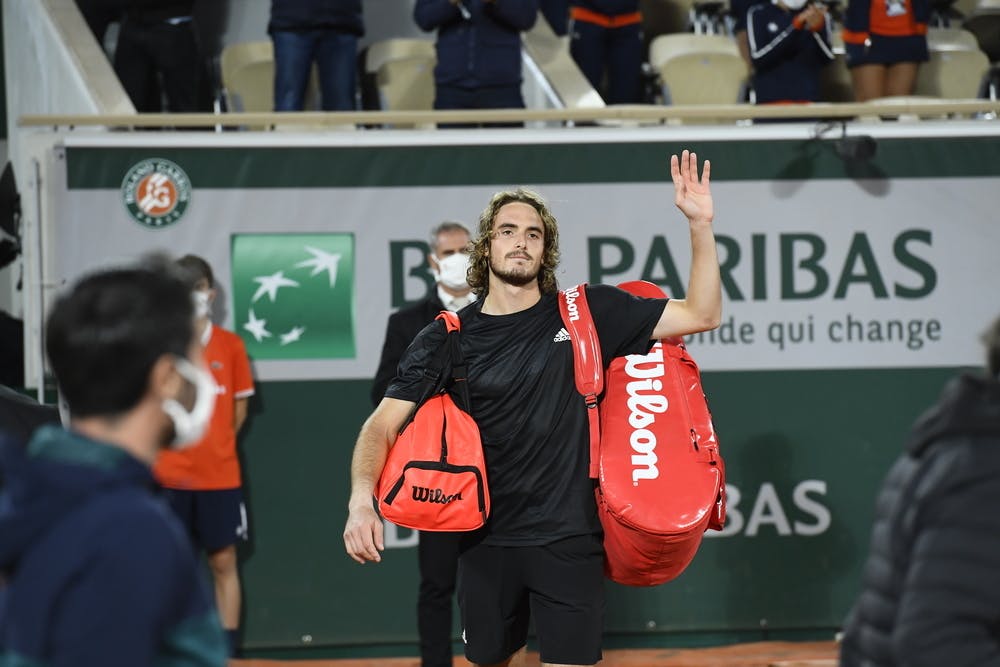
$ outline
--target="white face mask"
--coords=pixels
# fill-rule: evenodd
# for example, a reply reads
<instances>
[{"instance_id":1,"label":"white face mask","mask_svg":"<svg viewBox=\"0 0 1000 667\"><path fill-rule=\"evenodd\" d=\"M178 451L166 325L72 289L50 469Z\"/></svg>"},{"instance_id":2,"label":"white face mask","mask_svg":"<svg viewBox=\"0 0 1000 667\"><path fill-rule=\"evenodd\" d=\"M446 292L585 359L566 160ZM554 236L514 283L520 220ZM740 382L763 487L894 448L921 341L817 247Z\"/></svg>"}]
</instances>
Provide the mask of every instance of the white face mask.
<instances>
[{"instance_id":1,"label":"white face mask","mask_svg":"<svg viewBox=\"0 0 1000 667\"><path fill-rule=\"evenodd\" d=\"M165 399L161 406L173 423L175 435L170 448L182 449L195 443L203 436L211 418L214 409L216 396L216 385L211 375L205 370L196 366L185 359L177 357L175 363L177 371L195 387L196 394L193 408L189 411L175 399Z\"/></svg>"},{"instance_id":2,"label":"white face mask","mask_svg":"<svg viewBox=\"0 0 1000 667\"><path fill-rule=\"evenodd\" d=\"M470 264L468 255L463 253L455 253L444 258L440 258L434 257L439 267L437 271L432 270L431 272L437 280L445 286L451 289L459 290L468 288L467 278L467 274Z\"/></svg>"},{"instance_id":3,"label":"white face mask","mask_svg":"<svg viewBox=\"0 0 1000 667\"><path fill-rule=\"evenodd\" d=\"M209 317L210 311L210 292L206 290L195 290L192 294L195 310L195 314L197 318Z\"/></svg>"}]
</instances>

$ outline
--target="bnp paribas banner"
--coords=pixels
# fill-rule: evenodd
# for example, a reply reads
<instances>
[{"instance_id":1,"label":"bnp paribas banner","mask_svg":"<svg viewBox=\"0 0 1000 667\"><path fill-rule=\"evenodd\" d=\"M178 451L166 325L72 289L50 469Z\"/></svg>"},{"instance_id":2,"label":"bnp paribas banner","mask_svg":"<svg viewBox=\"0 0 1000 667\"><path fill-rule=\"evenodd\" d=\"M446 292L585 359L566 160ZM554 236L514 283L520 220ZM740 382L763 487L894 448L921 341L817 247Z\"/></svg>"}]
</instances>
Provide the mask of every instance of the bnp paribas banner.
<instances>
[{"instance_id":1,"label":"bnp paribas banner","mask_svg":"<svg viewBox=\"0 0 1000 667\"><path fill-rule=\"evenodd\" d=\"M57 149L61 183L50 224L52 285L88 270L156 250L204 255L217 271L224 307L216 318L242 335L262 379L368 378L374 373L389 312L426 294L433 283L427 267L427 231L442 220L457 220L472 227L494 191L522 184L545 195L560 223L561 285L647 278L682 298L687 281L690 250L685 220L673 206L668 156L688 146L710 161L725 301L724 324L716 331L691 338L690 346L706 370L925 367L952 367L980 362L977 335L1000 309L997 208L1000 185L1000 137L878 137L878 154L865 163L841 158L832 139L756 138L753 127L743 133L721 138L667 129L625 134L598 130L582 144L578 134L516 135L457 145L391 145L365 135L344 145L281 145L281 136L253 143L238 136L197 137L190 146L115 137L71 143Z\"/></svg>"}]
</instances>

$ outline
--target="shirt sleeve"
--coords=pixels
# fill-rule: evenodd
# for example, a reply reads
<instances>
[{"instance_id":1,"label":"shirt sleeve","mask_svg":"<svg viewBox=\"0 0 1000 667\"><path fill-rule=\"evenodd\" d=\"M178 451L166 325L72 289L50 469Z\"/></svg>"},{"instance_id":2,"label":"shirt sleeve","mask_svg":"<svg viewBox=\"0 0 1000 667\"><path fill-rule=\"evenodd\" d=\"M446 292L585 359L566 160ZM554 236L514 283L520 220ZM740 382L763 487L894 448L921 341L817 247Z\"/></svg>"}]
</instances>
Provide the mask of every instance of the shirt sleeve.
<instances>
[{"instance_id":1,"label":"shirt sleeve","mask_svg":"<svg viewBox=\"0 0 1000 667\"><path fill-rule=\"evenodd\" d=\"M238 335L234 335L232 366L233 370L233 396L237 399L245 398L255 393L255 388L250 364L243 340Z\"/></svg>"},{"instance_id":2,"label":"shirt sleeve","mask_svg":"<svg viewBox=\"0 0 1000 667\"><path fill-rule=\"evenodd\" d=\"M632 354L644 354L650 350L652 333L663 312L668 299L653 299L634 296L616 287L605 285L593 285L586 288L588 302L601 343L603 362L606 367L612 358Z\"/></svg>"},{"instance_id":3,"label":"shirt sleeve","mask_svg":"<svg viewBox=\"0 0 1000 667\"><path fill-rule=\"evenodd\" d=\"M419 400L426 381L424 376L425 370L431 365L433 357L445 342L447 336L444 323L439 320L435 320L424 328L416 337L403 354L399 364L397 374L386 390L385 395L387 397L415 402Z\"/></svg>"}]
</instances>

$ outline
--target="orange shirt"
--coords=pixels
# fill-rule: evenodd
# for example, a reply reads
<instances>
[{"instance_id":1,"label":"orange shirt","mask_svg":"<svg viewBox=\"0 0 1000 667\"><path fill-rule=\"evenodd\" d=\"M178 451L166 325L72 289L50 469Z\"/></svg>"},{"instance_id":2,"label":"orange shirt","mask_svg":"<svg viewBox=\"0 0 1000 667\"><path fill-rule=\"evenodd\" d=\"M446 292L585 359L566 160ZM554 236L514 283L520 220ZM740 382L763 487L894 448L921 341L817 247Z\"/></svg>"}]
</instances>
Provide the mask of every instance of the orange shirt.
<instances>
[{"instance_id":1,"label":"orange shirt","mask_svg":"<svg viewBox=\"0 0 1000 667\"><path fill-rule=\"evenodd\" d=\"M236 400L248 397L255 392L249 362L243 341L233 332L209 325L204 351L205 360L218 386L214 412L204 437L198 443L178 451L169 450L161 453L154 466L154 476L166 488L193 490L217 490L241 487L241 477L236 448L236 433L234 427L234 407Z\"/></svg>"}]
</instances>

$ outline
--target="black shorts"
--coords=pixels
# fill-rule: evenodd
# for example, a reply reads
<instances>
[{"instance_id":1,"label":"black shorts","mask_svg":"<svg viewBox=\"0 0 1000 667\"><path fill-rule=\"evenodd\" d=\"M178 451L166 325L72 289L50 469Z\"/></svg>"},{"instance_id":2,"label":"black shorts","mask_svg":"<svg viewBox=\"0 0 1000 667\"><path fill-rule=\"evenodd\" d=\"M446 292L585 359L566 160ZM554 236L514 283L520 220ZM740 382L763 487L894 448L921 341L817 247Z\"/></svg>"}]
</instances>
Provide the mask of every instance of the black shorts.
<instances>
[{"instance_id":1,"label":"black shorts","mask_svg":"<svg viewBox=\"0 0 1000 667\"><path fill-rule=\"evenodd\" d=\"M165 495L173 510L189 533L195 546L210 554L248 538L247 518L241 488L218 490L189 490L165 489Z\"/></svg>"},{"instance_id":2,"label":"black shorts","mask_svg":"<svg viewBox=\"0 0 1000 667\"><path fill-rule=\"evenodd\" d=\"M477 544L459 556L457 591L467 660L479 664L491 664L503 661L526 643L529 621L533 617L541 662L585 665L600 662L605 600L603 576L603 544L598 534L563 539L543 546L503 547Z\"/></svg>"},{"instance_id":3,"label":"black shorts","mask_svg":"<svg viewBox=\"0 0 1000 667\"><path fill-rule=\"evenodd\" d=\"M871 45L867 47L863 44L845 44L845 57L848 68L871 64L889 65L905 62L919 63L927 61L929 57L926 35L902 36L886 36L875 34L870 34Z\"/></svg>"}]
</instances>

